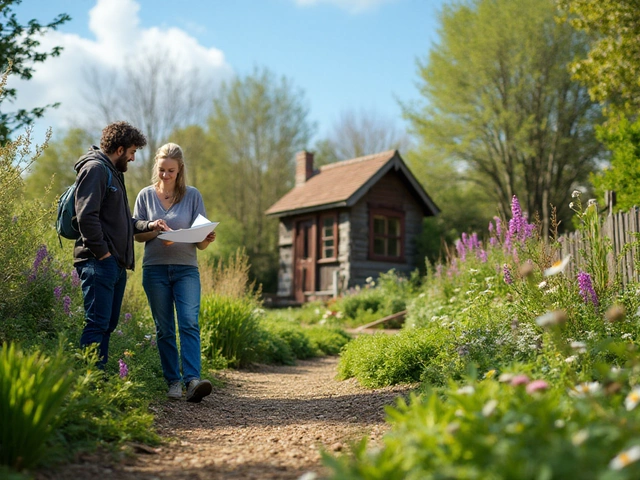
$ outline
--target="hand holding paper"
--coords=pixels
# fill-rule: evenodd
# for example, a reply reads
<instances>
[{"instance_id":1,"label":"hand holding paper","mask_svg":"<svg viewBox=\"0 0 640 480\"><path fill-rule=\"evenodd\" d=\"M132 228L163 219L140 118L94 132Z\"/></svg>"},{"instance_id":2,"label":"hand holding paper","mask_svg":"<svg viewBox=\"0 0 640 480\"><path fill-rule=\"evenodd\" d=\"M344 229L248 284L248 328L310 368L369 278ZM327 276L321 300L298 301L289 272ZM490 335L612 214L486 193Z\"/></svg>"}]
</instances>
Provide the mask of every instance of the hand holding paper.
<instances>
[{"instance_id":1,"label":"hand holding paper","mask_svg":"<svg viewBox=\"0 0 640 480\"><path fill-rule=\"evenodd\" d=\"M158 236L159 239L167 241L183 243L198 243L203 241L217 226L220 222L212 222L199 214L189 229L183 229L161 232Z\"/></svg>"}]
</instances>

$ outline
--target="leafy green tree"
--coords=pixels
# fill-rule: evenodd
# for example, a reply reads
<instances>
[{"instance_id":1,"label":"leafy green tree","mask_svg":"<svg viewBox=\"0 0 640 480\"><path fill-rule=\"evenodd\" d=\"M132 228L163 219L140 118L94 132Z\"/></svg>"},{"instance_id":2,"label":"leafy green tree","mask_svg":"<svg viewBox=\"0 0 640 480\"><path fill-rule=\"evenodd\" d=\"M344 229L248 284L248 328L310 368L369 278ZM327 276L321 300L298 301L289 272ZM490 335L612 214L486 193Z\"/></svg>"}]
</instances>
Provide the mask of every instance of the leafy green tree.
<instances>
[{"instance_id":1,"label":"leafy green tree","mask_svg":"<svg viewBox=\"0 0 640 480\"><path fill-rule=\"evenodd\" d=\"M208 124L209 148L207 154L211 160L212 177L205 196L222 220L226 219L228 228L224 230L221 222L219 238L227 237L234 247L244 246L251 259L252 272L259 281L263 283L266 291L275 286L277 267L277 220L266 218L264 212L293 186L295 166L295 153L307 147L314 126L308 121L308 108L302 91L298 89L286 78L277 78L275 74L266 69L256 69L246 77L238 77L223 86L213 102L213 110Z\"/></svg>"},{"instance_id":2,"label":"leafy green tree","mask_svg":"<svg viewBox=\"0 0 640 480\"><path fill-rule=\"evenodd\" d=\"M43 52L38 50L40 43L36 38L50 30L54 30L71 18L68 14L61 14L49 23L43 24L34 19L30 20L27 25L21 24L17 19L13 9L20 4L23 0L3 0L0 4L0 67L4 72L11 64L11 71L13 75L25 80L32 78L35 69L34 64L44 62L47 58L58 56L63 48L58 46L48 51ZM10 135L17 130L21 130L27 125L31 124L37 118L42 117L47 108L59 105L54 104L29 110L21 109L15 112L6 112L6 108L3 107L0 113L0 144L6 143ZM17 92L15 88L5 88L4 93L0 100L0 106L3 102L12 103L17 97Z\"/></svg>"},{"instance_id":3,"label":"leafy green tree","mask_svg":"<svg viewBox=\"0 0 640 480\"><path fill-rule=\"evenodd\" d=\"M598 137L611 152L611 164L601 172L592 175L591 179L599 198L603 198L606 190L612 190L616 192L616 203L615 210L625 211L634 206L640 205L640 120L631 123L625 116L615 119L610 119L605 126L599 129Z\"/></svg>"},{"instance_id":4,"label":"leafy green tree","mask_svg":"<svg viewBox=\"0 0 640 480\"><path fill-rule=\"evenodd\" d=\"M571 68L575 78L588 86L591 97L604 105L609 120L598 130L598 137L611 152L611 164L602 172L592 175L591 179L600 199L606 190L615 190L617 195L616 210L625 210L635 205L640 205L640 166L640 123L637 112L640 105L640 44L638 40L640 33L640 11L638 2L629 0L558 0L566 18L574 27L591 35L592 42L587 56L572 63Z\"/></svg>"},{"instance_id":5,"label":"leafy green tree","mask_svg":"<svg viewBox=\"0 0 640 480\"><path fill-rule=\"evenodd\" d=\"M635 112L640 106L640 85L638 81L640 74L640 10L638 0L559 0L558 4L562 9L564 16L576 28L589 34L593 40L588 55L572 63L571 67L575 77L589 86L589 92L594 100L626 112Z\"/></svg>"},{"instance_id":6,"label":"leafy green tree","mask_svg":"<svg viewBox=\"0 0 640 480\"><path fill-rule=\"evenodd\" d=\"M591 101L585 88L570 77L567 64L587 51L587 35L576 31L569 25L557 22L555 5L552 0L470 0L444 6L440 16L439 40L425 60L419 61L420 91L425 103L417 106L405 106L404 111L421 143L430 146L469 181L475 183L499 205L502 216L509 212L512 196L516 194L531 216L539 211L545 230L549 227L551 204L556 205L560 219L569 217L570 191L587 181L589 173L595 169L595 161L600 148L594 134L594 125L600 118L599 107Z\"/></svg>"},{"instance_id":7,"label":"leafy green tree","mask_svg":"<svg viewBox=\"0 0 640 480\"><path fill-rule=\"evenodd\" d=\"M72 168L80 156L87 151L93 140L92 136L84 130L79 128L73 128L68 131L64 137L56 141L50 141L43 153L33 164L25 181L25 197L32 199L39 199L48 204L53 203L58 195L62 193L66 187L75 181L76 171Z\"/></svg>"}]
</instances>

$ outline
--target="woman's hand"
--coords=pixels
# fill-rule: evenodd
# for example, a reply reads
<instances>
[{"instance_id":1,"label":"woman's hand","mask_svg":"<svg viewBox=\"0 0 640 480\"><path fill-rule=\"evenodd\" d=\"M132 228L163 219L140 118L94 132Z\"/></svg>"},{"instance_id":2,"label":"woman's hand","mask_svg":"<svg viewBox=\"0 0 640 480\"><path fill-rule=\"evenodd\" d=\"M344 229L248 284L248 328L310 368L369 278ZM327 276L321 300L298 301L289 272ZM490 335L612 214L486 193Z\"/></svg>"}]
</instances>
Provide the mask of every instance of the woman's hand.
<instances>
[{"instance_id":1,"label":"woman's hand","mask_svg":"<svg viewBox=\"0 0 640 480\"><path fill-rule=\"evenodd\" d=\"M216 236L216 232L214 231L209 234L205 238L204 240L196 244L198 249L203 250L207 248L213 241L215 241Z\"/></svg>"}]
</instances>

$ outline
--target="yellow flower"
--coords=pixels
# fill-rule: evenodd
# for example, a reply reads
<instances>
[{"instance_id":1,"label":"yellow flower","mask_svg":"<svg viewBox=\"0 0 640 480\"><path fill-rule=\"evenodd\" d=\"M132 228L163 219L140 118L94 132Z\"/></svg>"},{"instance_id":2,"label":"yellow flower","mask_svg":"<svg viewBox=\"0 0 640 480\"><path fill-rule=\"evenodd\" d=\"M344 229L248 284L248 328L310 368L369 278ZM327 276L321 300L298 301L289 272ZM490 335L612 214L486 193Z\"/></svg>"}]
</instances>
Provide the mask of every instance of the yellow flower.
<instances>
[{"instance_id":1,"label":"yellow flower","mask_svg":"<svg viewBox=\"0 0 640 480\"><path fill-rule=\"evenodd\" d=\"M572 255L568 254L562 259L557 261L549 268L544 271L544 277L548 276L555 275L564 271Z\"/></svg>"},{"instance_id":2,"label":"yellow flower","mask_svg":"<svg viewBox=\"0 0 640 480\"><path fill-rule=\"evenodd\" d=\"M615 457L613 458L609 464L609 467L614 470L620 470L633 463L640 459L640 446L636 445L627 450L620 453Z\"/></svg>"}]
</instances>

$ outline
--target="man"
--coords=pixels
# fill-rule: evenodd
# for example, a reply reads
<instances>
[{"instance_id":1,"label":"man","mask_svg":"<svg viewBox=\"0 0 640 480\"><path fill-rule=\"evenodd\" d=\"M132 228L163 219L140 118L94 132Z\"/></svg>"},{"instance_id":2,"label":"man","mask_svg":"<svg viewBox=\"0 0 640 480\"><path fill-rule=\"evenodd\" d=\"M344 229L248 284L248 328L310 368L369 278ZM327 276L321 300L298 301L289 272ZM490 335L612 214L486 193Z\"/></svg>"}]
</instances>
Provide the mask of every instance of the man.
<instances>
[{"instance_id":1,"label":"man","mask_svg":"<svg viewBox=\"0 0 640 480\"><path fill-rule=\"evenodd\" d=\"M127 171L129 162L134 161L136 151L146 145L146 138L138 129L125 122L114 122L103 129L99 148L93 145L79 160L74 167L77 173L75 205L80 237L74 245L74 265L80 277L84 301L85 325L80 342L81 346L98 345L98 367L103 369L107 362L110 336L117 326L126 283L126 269L134 270L134 260L133 234L167 229L164 220L140 221L132 217L127 197L123 173Z\"/></svg>"}]
</instances>

